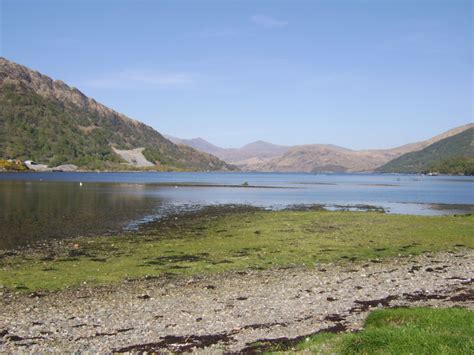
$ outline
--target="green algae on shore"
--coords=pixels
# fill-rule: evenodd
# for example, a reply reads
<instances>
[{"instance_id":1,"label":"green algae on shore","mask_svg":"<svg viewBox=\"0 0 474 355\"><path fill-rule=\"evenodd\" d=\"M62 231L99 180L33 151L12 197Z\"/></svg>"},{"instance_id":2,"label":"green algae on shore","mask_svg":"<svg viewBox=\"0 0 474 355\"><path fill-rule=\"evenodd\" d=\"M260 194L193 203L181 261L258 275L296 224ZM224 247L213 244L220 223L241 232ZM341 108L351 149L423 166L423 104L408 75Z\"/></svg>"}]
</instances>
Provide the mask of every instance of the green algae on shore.
<instances>
[{"instance_id":1,"label":"green algae on shore","mask_svg":"<svg viewBox=\"0 0 474 355\"><path fill-rule=\"evenodd\" d=\"M43 290L58 290L83 284L99 285L137 278L188 275L199 275L218 272L289 267L311 267L328 262L379 262L384 258L430 252L454 250L458 248L474 248L474 215L433 217L421 216L389 215L373 212L283 211L264 211L256 209L240 209L212 214L219 209L215 208L210 211L180 215L152 224L140 232L122 235L91 238L76 238L68 241L56 242L46 248L16 253L4 253L0 259L0 285L9 290L25 293Z\"/></svg>"}]
</instances>

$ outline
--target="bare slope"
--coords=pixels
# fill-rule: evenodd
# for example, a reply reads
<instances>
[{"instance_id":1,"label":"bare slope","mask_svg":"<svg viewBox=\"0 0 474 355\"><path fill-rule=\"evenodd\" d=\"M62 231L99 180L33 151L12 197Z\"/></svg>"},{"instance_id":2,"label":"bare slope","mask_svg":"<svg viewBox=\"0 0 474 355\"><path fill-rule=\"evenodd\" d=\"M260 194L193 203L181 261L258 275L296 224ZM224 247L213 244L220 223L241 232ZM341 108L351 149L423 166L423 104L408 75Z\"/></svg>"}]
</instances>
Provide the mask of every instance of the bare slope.
<instances>
[{"instance_id":1,"label":"bare slope","mask_svg":"<svg viewBox=\"0 0 474 355\"><path fill-rule=\"evenodd\" d=\"M260 166L258 170L269 171L306 172L370 172L396 158L404 154L420 150L434 143L446 138L453 136L470 128L474 127L474 124L468 124L448 131L427 140L398 147L392 149L378 150L362 150L358 151L343 148L331 145L305 145L292 147L285 154L270 161Z\"/></svg>"},{"instance_id":2,"label":"bare slope","mask_svg":"<svg viewBox=\"0 0 474 355\"><path fill-rule=\"evenodd\" d=\"M212 144L200 137L191 139L183 139L179 138L169 135L164 135L165 138L178 145L184 145L206 153L218 156L218 154L226 149L219 147Z\"/></svg>"},{"instance_id":3,"label":"bare slope","mask_svg":"<svg viewBox=\"0 0 474 355\"><path fill-rule=\"evenodd\" d=\"M370 150L362 150L358 151L328 144L317 144L294 146L283 146L261 141L254 142L239 148L226 149L214 145L201 138L191 139L181 139L168 136L171 140L178 144L187 145L199 150L215 155L228 163L234 164L247 171L270 171L293 172L369 172L404 154L420 150L443 139L453 136L473 127L474 124L467 124L450 130L424 141L417 142L390 149Z\"/></svg>"},{"instance_id":4,"label":"bare slope","mask_svg":"<svg viewBox=\"0 0 474 355\"><path fill-rule=\"evenodd\" d=\"M229 163L240 167L246 170L259 170L260 166L274 158L280 157L290 149L290 147L286 146L277 145L263 141L257 141L246 145L240 148L223 148L212 144L202 138L186 139L177 138L169 135L164 136L176 144L185 145L206 153L212 154Z\"/></svg>"}]
</instances>

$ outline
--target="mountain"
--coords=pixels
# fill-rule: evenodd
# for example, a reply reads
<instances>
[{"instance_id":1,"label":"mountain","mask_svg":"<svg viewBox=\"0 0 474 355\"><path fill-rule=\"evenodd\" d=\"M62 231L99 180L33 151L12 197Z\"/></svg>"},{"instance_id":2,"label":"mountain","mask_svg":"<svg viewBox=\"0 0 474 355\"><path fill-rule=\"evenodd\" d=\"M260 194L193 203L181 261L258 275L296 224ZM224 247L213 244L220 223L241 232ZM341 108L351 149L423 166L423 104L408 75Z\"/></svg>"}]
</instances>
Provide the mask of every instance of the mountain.
<instances>
[{"instance_id":1,"label":"mountain","mask_svg":"<svg viewBox=\"0 0 474 355\"><path fill-rule=\"evenodd\" d=\"M178 138L170 135L165 135L166 138L177 144L185 145L193 148L216 156L230 164L235 165L246 170L257 170L263 164L274 158L278 157L284 154L291 147L285 146L277 145L263 141L257 141L246 145L240 148L224 148L216 146L201 138L187 139Z\"/></svg>"},{"instance_id":2,"label":"mountain","mask_svg":"<svg viewBox=\"0 0 474 355\"><path fill-rule=\"evenodd\" d=\"M455 135L440 140L418 151L407 153L391 161L376 170L382 172L411 173L419 173L433 171L444 173L459 173L470 174L474 173L474 128L470 128Z\"/></svg>"},{"instance_id":3,"label":"mountain","mask_svg":"<svg viewBox=\"0 0 474 355\"><path fill-rule=\"evenodd\" d=\"M175 144L188 146L197 150L210 154L217 156L221 152L225 150L225 149L214 145L199 137L192 139L182 139L169 135L165 135L163 136Z\"/></svg>"},{"instance_id":4,"label":"mountain","mask_svg":"<svg viewBox=\"0 0 474 355\"><path fill-rule=\"evenodd\" d=\"M474 124L467 124L450 130L424 141L417 142L390 149L370 150L353 150L329 144L315 144L295 146L283 146L261 141L254 142L237 149L227 149L216 146L200 138L187 140L171 137L169 138L177 143L191 146L199 150L213 154L228 163L234 164L243 170L249 171L298 172L370 172L404 154L420 150L432 144L470 129Z\"/></svg>"},{"instance_id":5,"label":"mountain","mask_svg":"<svg viewBox=\"0 0 474 355\"><path fill-rule=\"evenodd\" d=\"M288 150L285 154L266 163L259 167L260 170L266 171L307 172L370 172L400 156L407 153L420 150L432 144L465 131L474 126L474 124L468 124L450 130L427 140L419 142L413 143L390 149L372 150L352 150L332 145L321 145L317 144L311 145L295 146Z\"/></svg>"},{"instance_id":6,"label":"mountain","mask_svg":"<svg viewBox=\"0 0 474 355\"><path fill-rule=\"evenodd\" d=\"M261 167L262 170L270 171L303 172L353 172L370 171L384 163L401 154L394 150L369 150L357 151L333 145L313 144L293 147L286 153L282 156L272 160Z\"/></svg>"},{"instance_id":7,"label":"mountain","mask_svg":"<svg viewBox=\"0 0 474 355\"><path fill-rule=\"evenodd\" d=\"M162 170L226 170L234 168L215 157L185 146L175 144L166 139L152 128L115 111L86 96L77 89L10 61L0 57L0 158L29 159L52 166L63 164L74 164L87 169L125 169L135 167L145 167Z\"/></svg>"},{"instance_id":8,"label":"mountain","mask_svg":"<svg viewBox=\"0 0 474 355\"><path fill-rule=\"evenodd\" d=\"M463 125L449 130L433 137L427 140L422 141L414 143L404 145L397 148L391 149L395 151L406 153L420 150L432 144L449 137L456 135L469 129L474 127L473 123Z\"/></svg>"},{"instance_id":9,"label":"mountain","mask_svg":"<svg viewBox=\"0 0 474 355\"><path fill-rule=\"evenodd\" d=\"M226 149L216 155L223 160L229 162L247 170L258 170L261 165L272 159L282 155L290 148L286 146L277 145L263 141L255 141L257 142L250 143L240 148L232 148Z\"/></svg>"}]
</instances>

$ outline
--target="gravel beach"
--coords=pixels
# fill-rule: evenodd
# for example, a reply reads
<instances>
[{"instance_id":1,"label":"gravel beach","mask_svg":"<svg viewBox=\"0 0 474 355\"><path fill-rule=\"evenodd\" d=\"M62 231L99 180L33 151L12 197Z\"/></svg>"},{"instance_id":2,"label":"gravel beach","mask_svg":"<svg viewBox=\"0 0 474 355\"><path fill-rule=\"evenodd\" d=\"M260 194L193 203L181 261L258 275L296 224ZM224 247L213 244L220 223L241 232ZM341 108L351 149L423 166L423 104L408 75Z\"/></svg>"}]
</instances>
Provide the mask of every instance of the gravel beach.
<instances>
[{"instance_id":1,"label":"gravel beach","mask_svg":"<svg viewBox=\"0 0 474 355\"><path fill-rule=\"evenodd\" d=\"M133 280L105 287L84 287L53 293L22 295L5 292L1 294L0 341L0 353L35 352L99 352L103 353L152 351L167 352L208 351L215 352L248 352L259 349L252 344L257 341L282 342L323 331L354 331L360 329L366 316L372 308L401 306L462 307L473 309L472 284L474 276L474 250L464 250L451 253L442 253L340 264L325 264L312 268L291 268L219 274L192 278Z\"/></svg>"}]
</instances>

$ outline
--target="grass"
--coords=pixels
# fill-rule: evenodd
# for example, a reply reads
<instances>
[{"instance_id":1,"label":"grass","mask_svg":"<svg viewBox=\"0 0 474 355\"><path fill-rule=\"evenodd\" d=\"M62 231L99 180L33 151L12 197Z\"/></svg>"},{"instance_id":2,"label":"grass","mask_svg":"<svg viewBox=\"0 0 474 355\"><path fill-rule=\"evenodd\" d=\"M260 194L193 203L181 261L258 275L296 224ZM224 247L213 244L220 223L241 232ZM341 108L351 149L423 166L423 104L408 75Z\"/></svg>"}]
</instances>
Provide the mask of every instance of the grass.
<instances>
[{"instance_id":1,"label":"grass","mask_svg":"<svg viewBox=\"0 0 474 355\"><path fill-rule=\"evenodd\" d=\"M39 290L57 290L80 285L84 283L101 285L121 281L127 278L142 278L148 276L172 276L214 273L233 270L260 269L288 266L312 266L322 263L381 259L389 257L474 247L474 216L447 216L437 217L390 215L372 212L282 211L278 212L258 211L247 211L212 217L206 216L180 219L167 224L158 224L154 230L141 234L76 239L63 243L58 252L45 251L0 257L0 285L8 289L26 293Z\"/></svg>"},{"instance_id":2,"label":"grass","mask_svg":"<svg viewBox=\"0 0 474 355\"><path fill-rule=\"evenodd\" d=\"M460 308L437 309L421 308L399 308L397 309L378 310L370 313L365 323L363 330L357 333L342 333L338 334L322 333L308 338L291 348L292 352L309 352L319 354L429 354L474 354L474 311ZM276 348L275 351L289 351L290 349L280 349Z\"/></svg>"}]
</instances>

